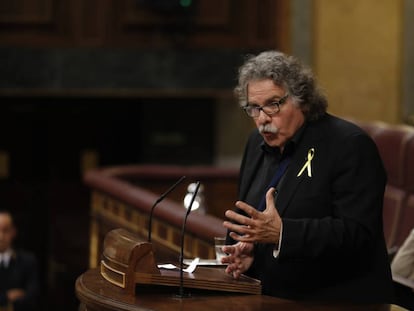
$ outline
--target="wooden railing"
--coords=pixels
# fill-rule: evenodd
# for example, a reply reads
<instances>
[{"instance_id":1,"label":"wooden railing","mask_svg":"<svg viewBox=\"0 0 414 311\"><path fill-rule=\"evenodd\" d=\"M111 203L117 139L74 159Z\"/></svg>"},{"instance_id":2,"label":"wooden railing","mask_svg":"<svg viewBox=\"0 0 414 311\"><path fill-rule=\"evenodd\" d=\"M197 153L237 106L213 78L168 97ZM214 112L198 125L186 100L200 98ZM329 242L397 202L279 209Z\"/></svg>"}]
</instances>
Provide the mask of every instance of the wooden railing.
<instances>
[{"instance_id":1,"label":"wooden railing","mask_svg":"<svg viewBox=\"0 0 414 311\"><path fill-rule=\"evenodd\" d=\"M199 257L208 259L215 257L213 237L225 235L226 231L222 224L225 210L233 207L236 197L238 171L232 168L228 169L205 166L193 166L189 167L152 165L111 167L88 171L84 177L84 183L91 188L91 210L90 255L89 264L91 268L98 265L102 252L102 244L106 233L115 228L124 228L138 235L145 241L148 235L148 223L151 207L161 194L183 175L187 178L166 198L158 204L154 211L151 237L156 252L161 259L175 260L180 251L182 223L186 212L182 202L189 182L200 181L203 186L207 212L205 214L195 211L188 216L184 247L184 255L188 258Z\"/></svg>"}]
</instances>

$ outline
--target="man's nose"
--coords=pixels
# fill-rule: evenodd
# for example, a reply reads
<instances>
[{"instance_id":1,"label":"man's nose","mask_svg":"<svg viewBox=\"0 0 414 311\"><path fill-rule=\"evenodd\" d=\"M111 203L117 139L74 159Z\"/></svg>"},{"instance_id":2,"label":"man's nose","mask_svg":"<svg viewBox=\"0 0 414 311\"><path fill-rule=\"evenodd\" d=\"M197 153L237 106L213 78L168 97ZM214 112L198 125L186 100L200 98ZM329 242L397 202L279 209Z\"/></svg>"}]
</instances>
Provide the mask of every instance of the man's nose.
<instances>
[{"instance_id":1,"label":"man's nose","mask_svg":"<svg viewBox=\"0 0 414 311\"><path fill-rule=\"evenodd\" d=\"M259 116L256 118L258 119L260 123L265 123L269 122L270 119L271 121L271 117L264 112L263 110L259 110Z\"/></svg>"}]
</instances>

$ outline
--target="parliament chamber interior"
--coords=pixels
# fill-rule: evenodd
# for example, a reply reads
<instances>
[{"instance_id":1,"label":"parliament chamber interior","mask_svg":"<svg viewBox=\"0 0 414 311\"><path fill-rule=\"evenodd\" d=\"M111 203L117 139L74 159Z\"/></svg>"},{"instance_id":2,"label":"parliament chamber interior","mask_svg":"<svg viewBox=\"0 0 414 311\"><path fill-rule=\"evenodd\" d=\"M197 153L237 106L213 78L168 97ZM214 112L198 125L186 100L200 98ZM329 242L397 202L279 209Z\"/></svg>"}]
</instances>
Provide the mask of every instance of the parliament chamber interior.
<instances>
[{"instance_id":1,"label":"parliament chamber interior","mask_svg":"<svg viewBox=\"0 0 414 311\"><path fill-rule=\"evenodd\" d=\"M408 0L380 4L373 0L349 7L346 0L331 2L327 0L240 0L156 0L17 0L0 2L0 196L0 206L13 211L18 232L16 246L32 250L39 262L41 297L38 310L80 311L81 300L91 299L86 293L89 289L78 282L81 275L93 268L100 267L106 240L125 233L112 230L123 228L145 241L148 234L150 209L160 195L182 176L187 178L156 207L152 225L152 242L157 261L177 260L181 250L181 225L186 212L183 202L189 184L200 180L204 198L202 211L194 211L188 219L184 246L185 258L215 259L214 236L227 234L222 224L225 210L233 207L237 197L239 167L245 142L253 125L239 108L233 93L238 68L246 54L269 49L276 49L297 55L313 67L328 96L329 110L361 126L373 139L377 145L388 176L384 202L384 234L391 259L414 226L414 71L414 50L410 38L414 9ZM344 53L343 46L356 46L356 51ZM381 54L384 45L397 47ZM127 310L125 306L115 305L113 310ZM261 300L253 303L266 305L269 301Z\"/></svg>"}]
</instances>

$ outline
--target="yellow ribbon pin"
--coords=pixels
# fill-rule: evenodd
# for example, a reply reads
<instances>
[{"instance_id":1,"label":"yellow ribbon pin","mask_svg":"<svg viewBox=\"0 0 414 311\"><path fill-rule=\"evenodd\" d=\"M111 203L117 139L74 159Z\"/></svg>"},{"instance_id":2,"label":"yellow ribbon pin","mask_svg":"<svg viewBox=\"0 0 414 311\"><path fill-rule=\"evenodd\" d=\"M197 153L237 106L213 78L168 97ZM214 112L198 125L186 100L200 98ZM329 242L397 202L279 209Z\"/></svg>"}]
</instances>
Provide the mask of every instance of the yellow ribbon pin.
<instances>
[{"instance_id":1,"label":"yellow ribbon pin","mask_svg":"<svg viewBox=\"0 0 414 311\"><path fill-rule=\"evenodd\" d=\"M305 170L306 169L307 169L308 177L312 177L311 166L311 162L314 156L315 151L314 148L312 148L308 150L307 159L306 163L304 165L298 174L297 177L300 177Z\"/></svg>"}]
</instances>

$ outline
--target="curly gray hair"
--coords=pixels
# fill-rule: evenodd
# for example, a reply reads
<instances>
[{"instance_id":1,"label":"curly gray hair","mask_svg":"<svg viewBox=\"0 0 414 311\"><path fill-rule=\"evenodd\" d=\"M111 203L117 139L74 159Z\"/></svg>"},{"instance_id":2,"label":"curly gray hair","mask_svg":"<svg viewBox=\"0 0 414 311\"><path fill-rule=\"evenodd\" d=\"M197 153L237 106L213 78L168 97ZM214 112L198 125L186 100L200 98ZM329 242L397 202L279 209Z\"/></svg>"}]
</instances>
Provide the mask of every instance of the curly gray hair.
<instances>
[{"instance_id":1,"label":"curly gray hair","mask_svg":"<svg viewBox=\"0 0 414 311\"><path fill-rule=\"evenodd\" d=\"M286 89L295 104L299 105L308 120L316 120L326 112L327 108L327 99L317 87L314 76L311 70L300 63L295 57L286 55L278 51L266 51L256 55L249 55L244 63L239 69L238 85L235 88L235 93L238 97L241 106L247 105L247 87L249 82L255 80L272 79L275 84Z\"/></svg>"}]
</instances>

